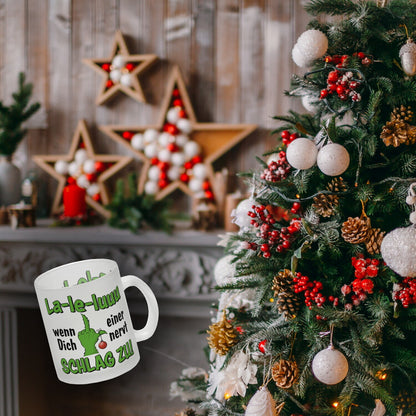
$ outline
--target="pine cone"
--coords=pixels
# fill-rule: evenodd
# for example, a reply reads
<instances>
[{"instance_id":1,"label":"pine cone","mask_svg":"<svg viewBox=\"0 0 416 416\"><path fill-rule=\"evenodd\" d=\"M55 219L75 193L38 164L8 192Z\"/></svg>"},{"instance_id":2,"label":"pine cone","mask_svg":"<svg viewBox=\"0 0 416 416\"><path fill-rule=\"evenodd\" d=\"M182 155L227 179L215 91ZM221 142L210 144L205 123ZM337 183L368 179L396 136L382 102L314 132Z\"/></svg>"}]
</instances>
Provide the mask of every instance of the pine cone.
<instances>
[{"instance_id":1,"label":"pine cone","mask_svg":"<svg viewBox=\"0 0 416 416\"><path fill-rule=\"evenodd\" d=\"M238 335L232 324L227 321L225 311L220 321L209 326L209 330L207 332L209 335L207 339L209 344L210 348L215 350L219 355L225 355L229 350L232 347L238 342L237 337Z\"/></svg>"},{"instance_id":2,"label":"pine cone","mask_svg":"<svg viewBox=\"0 0 416 416\"><path fill-rule=\"evenodd\" d=\"M348 220L343 223L341 231L343 237L345 241L354 244L359 244L367 240L370 227L369 223L369 219L367 217L363 219L358 217L353 218L349 216Z\"/></svg>"},{"instance_id":3,"label":"pine cone","mask_svg":"<svg viewBox=\"0 0 416 416\"><path fill-rule=\"evenodd\" d=\"M339 205L339 196L331 194L320 194L314 198L314 202L312 206L317 214L323 217L329 217L333 215L335 207ZM326 189L333 192L345 192L347 188L341 177L335 178L327 185Z\"/></svg>"},{"instance_id":4,"label":"pine cone","mask_svg":"<svg viewBox=\"0 0 416 416\"><path fill-rule=\"evenodd\" d=\"M292 361L281 359L273 366L271 371L272 373L272 377L278 387L285 389L291 388L296 382L299 374L298 367L295 361Z\"/></svg>"},{"instance_id":5,"label":"pine cone","mask_svg":"<svg viewBox=\"0 0 416 416\"><path fill-rule=\"evenodd\" d=\"M366 247L367 251L370 255L379 254L380 254L380 250L381 244L385 234L384 230L383 232L380 228L371 228L368 233L368 238L366 242Z\"/></svg>"},{"instance_id":6,"label":"pine cone","mask_svg":"<svg viewBox=\"0 0 416 416\"><path fill-rule=\"evenodd\" d=\"M283 314L287 320L295 317L300 308L302 304L301 300L299 298L296 293L292 290L284 292L280 292L276 302L277 310L278 308L279 313Z\"/></svg>"},{"instance_id":7,"label":"pine cone","mask_svg":"<svg viewBox=\"0 0 416 416\"><path fill-rule=\"evenodd\" d=\"M284 270L279 272L277 276L274 277L273 282L272 290L274 291L274 297L278 297L279 293L284 292L292 288L293 284L293 275L290 270L286 269Z\"/></svg>"},{"instance_id":8,"label":"pine cone","mask_svg":"<svg viewBox=\"0 0 416 416\"><path fill-rule=\"evenodd\" d=\"M416 396L414 390L413 392L403 391L405 390L401 391L400 391L396 399L396 405L398 410L403 410L402 416L408 416L413 415L415 414L416 404Z\"/></svg>"},{"instance_id":9,"label":"pine cone","mask_svg":"<svg viewBox=\"0 0 416 416\"><path fill-rule=\"evenodd\" d=\"M408 123L413 118L413 113L410 108L402 105L400 108L395 108L391 114L391 119L383 127L380 137L382 139L386 146L393 145L393 147L397 147L402 144L410 145L416 142L416 128Z\"/></svg>"}]
</instances>

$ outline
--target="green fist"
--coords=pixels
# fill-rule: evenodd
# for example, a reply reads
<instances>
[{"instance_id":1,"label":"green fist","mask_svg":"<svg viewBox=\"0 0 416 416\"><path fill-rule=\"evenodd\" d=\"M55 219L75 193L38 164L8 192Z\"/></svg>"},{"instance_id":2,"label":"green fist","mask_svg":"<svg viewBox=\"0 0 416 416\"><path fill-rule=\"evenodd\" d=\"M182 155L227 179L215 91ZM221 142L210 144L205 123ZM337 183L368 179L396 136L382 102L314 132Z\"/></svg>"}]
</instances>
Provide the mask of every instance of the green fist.
<instances>
[{"instance_id":1,"label":"green fist","mask_svg":"<svg viewBox=\"0 0 416 416\"><path fill-rule=\"evenodd\" d=\"M85 348L84 356L92 355L93 354L97 354L98 352L95 346L97 342L101 335L107 333L106 331L102 330L96 331L90 327L88 318L82 314L83 319L85 328L78 333L78 338L81 344Z\"/></svg>"}]
</instances>

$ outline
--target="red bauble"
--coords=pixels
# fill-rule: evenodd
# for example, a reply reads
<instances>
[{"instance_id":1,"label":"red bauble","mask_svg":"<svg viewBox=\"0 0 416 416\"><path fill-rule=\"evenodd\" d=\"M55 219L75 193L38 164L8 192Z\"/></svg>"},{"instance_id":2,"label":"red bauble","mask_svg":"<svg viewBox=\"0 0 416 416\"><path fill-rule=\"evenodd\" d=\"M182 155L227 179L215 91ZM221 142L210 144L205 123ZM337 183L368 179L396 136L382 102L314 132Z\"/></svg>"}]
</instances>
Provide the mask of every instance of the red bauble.
<instances>
[{"instance_id":1,"label":"red bauble","mask_svg":"<svg viewBox=\"0 0 416 416\"><path fill-rule=\"evenodd\" d=\"M189 177L186 173L182 173L180 176L180 181L185 182L183 183L187 183L189 181Z\"/></svg>"},{"instance_id":2,"label":"red bauble","mask_svg":"<svg viewBox=\"0 0 416 416\"><path fill-rule=\"evenodd\" d=\"M211 189L211 186L209 181L204 181L202 187L204 191L207 191Z\"/></svg>"},{"instance_id":3,"label":"red bauble","mask_svg":"<svg viewBox=\"0 0 416 416\"><path fill-rule=\"evenodd\" d=\"M338 95L345 94L345 92L346 90L344 86L340 85L338 85L336 89L336 91Z\"/></svg>"},{"instance_id":4,"label":"red bauble","mask_svg":"<svg viewBox=\"0 0 416 416\"><path fill-rule=\"evenodd\" d=\"M122 133L122 137L125 139L130 141L132 138L134 134L133 132L129 131L125 131Z\"/></svg>"},{"instance_id":5,"label":"red bauble","mask_svg":"<svg viewBox=\"0 0 416 416\"><path fill-rule=\"evenodd\" d=\"M130 71L129 72L133 70L135 67L136 66L132 63L127 63L125 66L126 70Z\"/></svg>"},{"instance_id":6,"label":"red bauble","mask_svg":"<svg viewBox=\"0 0 416 416\"><path fill-rule=\"evenodd\" d=\"M78 148L85 148L85 143L84 142L80 142L78 146Z\"/></svg>"},{"instance_id":7,"label":"red bauble","mask_svg":"<svg viewBox=\"0 0 416 416\"><path fill-rule=\"evenodd\" d=\"M101 349L105 349L107 347L107 343L106 342L102 340L98 345L99 348Z\"/></svg>"},{"instance_id":8,"label":"red bauble","mask_svg":"<svg viewBox=\"0 0 416 416\"><path fill-rule=\"evenodd\" d=\"M76 183L76 179L73 177L71 176L67 178L67 184L70 185L74 184Z\"/></svg>"},{"instance_id":9,"label":"red bauble","mask_svg":"<svg viewBox=\"0 0 416 416\"><path fill-rule=\"evenodd\" d=\"M95 164L95 170L100 173L105 171L106 169L106 164L104 162L100 161L96 161Z\"/></svg>"},{"instance_id":10,"label":"red bauble","mask_svg":"<svg viewBox=\"0 0 416 416\"><path fill-rule=\"evenodd\" d=\"M214 199L214 195L212 191L210 190L208 190L204 192L205 198L210 199L208 200L212 200Z\"/></svg>"},{"instance_id":11,"label":"red bauble","mask_svg":"<svg viewBox=\"0 0 416 416\"><path fill-rule=\"evenodd\" d=\"M364 59L366 56L366 54L362 52L358 52L357 56L358 56L359 59Z\"/></svg>"},{"instance_id":12,"label":"red bauble","mask_svg":"<svg viewBox=\"0 0 416 416\"><path fill-rule=\"evenodd\" d=\"M194 156L191 160L193 164L197 164L202 162L202 157L198 155L196 156Z\"/></svg>"},{"instance_id":13,"label":"red bauble","mask_svg":"<svg viewBox=\"0 0 416 416\"><path fill-rule=\"evenodd\" d=\"M159 161L158 166L161 171L167 171L169 167L169 164L170 163L166 162Z\"/></svg>"},{"instance_id":14,"label":"red bauble","mask_svg":"<svg viewBox=\"0 0 416 416\"><path fill-rule=\"evenodd\" d=\"M88 173L90 174L85 174L85 176L89 182L95 182L97 179L96 175L94 174L96 173Z\"/></svg>"},{"instance_id":15,"label":"red bauble","mask_svg":"<svg viewBox=\"0 0 416 416\"><path fill-rule=\"evenodd\" d=\"M168 186L169 182L165 179L160 179L162 180L159 180L158 184L160 189L166 188Z\"/></svg>"},{"instance_id":16,"label":"red bauble","mask_svg":"<svg viewBox=\"0 0 416 416\"><path fill-rule=\"evenodd\" d=\"M93 200L97 202L100 202L101 201L101 197L99 193L95 194L92 196L92 198Z\"/></svg>"},{"instance_id":17,"label":"red bauble","mask_svg":"<svg viewBox=\"0 0 416 416\"><path fill-rule=\"evenodd\" d=\"M175 98L172 103L174 107L183 107L184 104L183 103L182 99L178 98Z\"/></svg>"},{"instance_id":18,"label":"red bauble","mask_svg":"<svg viewBox=\"0 0 416 416\"><path fill-rule=\"evenodd\" d=\"M161 171L159 174L159 179L161 180L165 180L167 179L167 175L166 171Z\"/></svg>"},{"instance_id":19,"label":"red bauble","mask_svg":"<svg viewBox=\"0 0 416 416\"><path fill-rule=\"evenodd\" d=\"M187 118L187 115L185 110L183 109L181 109L178 113L179 118Z\"/></svg>"},{"instance_id":20,"label":"red bauble","mask_svg":"<svg viewBox=\"0 0 416 416\"><path fill-rule=\"evenodd\" d=\"M283 130L281 133L282 140L283 139L289 139L290 135L290 132L287 130Z\"/></svg>"},{"instance_id":21,"label":"red bauble","mask_svg":"<svg viewBox=\"0 0 416 416\"><path fill-rule=\"evenodd\" d=\"M336 70L332 71L328 74L327 81L329 83L334 83L338 80L340 76L340 72Z\"/></svg>"},{"instance_id":22,"label":"red bauble","mask_svg":"<svg viewBox=\"0 0 416 416\"><path fill-rule=\"evenodd\" d=\"M320 98L323 99L327 97L329 93L330 92L326 89L322 89L324 90L321 90L320 94Z\"/></svg>"},{"instance_id":23,"label":"red bauble","mask_svg":"<svg viewBox=\"0 0 416 416\"><path fill-rule=\"evenodd\" d=\"M180 98L180 92L178 88L175 88L172 93L172 97L178 98L179 96Z\"/></svg>"},{"instance_id":24,"label":"red bauble","mask_svg":"<svg viewBox=\"0 0 416 416\"><path fill-rule=\"evenodd\" d=\"M190 161L186 162L185 161L184 168L188 170L188 169L192 169L193 165L194 164Z\"/></svg>"},{"instance_id":25,"label":"red bauble","mask_svg":"<svg viewBox=\"0 0 416 416\"><path fill-rule=\"evenodd\" d=\"M167 148L171 153L176 152L180 149L179 148L175 143L169 143L167 146Z\"/></svg>"},{"instance_id":26,"label":"red bauble","mask_svg":"<svg viewBox=\"0 0 416 416\"><path fill-rule=\"evenodd\" d=\"M259 341L258 347L259 351L263 353L263 354L266 353L266 347L267 341L266 339L264 340L260 342Z\"/></svg>"},{"instance_id":27,"label":"red bauble","mask_svg":"<svg viewBox=\"0 0 416 416\"><path fill-rule=\"evenodd\" d=\"M107 80L106 84L106 88L108 89L112 87L114 85L113 81L109 80Z\"/></svg>"},{"instance_id":28,"label":"red bauble","mask_svg":"<svg viewBox=\"0 0 416 416\"><path fill-rule=\"evenodd\" d=\"M177 135L179 132L179 130L176 125L170 123L166 123L163 128L164 131L172 135Z\"/></svg>"},{"instance_id":29,"label":"red bauble","mask_svg":"<svg viewBox=\"0 0 416 416\"><path fill-rule=\"evenodd\" d=\"M289 140L291 142L298 138L300 136L296 133L292 133L291 135L290 133Z\"/></svg>"},{"instance_id":30,"label":"red bauble","mask_svg":"<svg viewBox=\"0 0 416 416\"><path fill-rule=\"evenodd\" d=\"M152 166L153 165L154 167L154 165L158 165L159 163L159 159L155 157L153 158L152 158L150 162Z\"/></svg>"},{"instance_id":31,"label":"red bauble","mask_svg":"<svg viewBox=\"0 0 416 416\"><path fill-rule=\"evenodd\" d=\"M109 72L110 72L111 68L111 67L109 63L105 63L101 65L101 67L104 71Z\"/></svg>"}]
</instances>

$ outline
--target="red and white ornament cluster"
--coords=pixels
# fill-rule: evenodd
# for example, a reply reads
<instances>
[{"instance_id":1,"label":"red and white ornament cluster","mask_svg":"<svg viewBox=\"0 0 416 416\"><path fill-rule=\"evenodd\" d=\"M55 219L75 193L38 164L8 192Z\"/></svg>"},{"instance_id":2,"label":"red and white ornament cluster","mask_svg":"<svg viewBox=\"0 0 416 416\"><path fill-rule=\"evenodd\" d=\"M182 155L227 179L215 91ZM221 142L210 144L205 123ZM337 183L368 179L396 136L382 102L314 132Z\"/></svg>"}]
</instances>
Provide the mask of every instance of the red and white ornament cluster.
<instances>
[{"instance_id":1,"label":"red and white ornament cluster","mask_svg":"<svg viewBox=\"0 0 416 416\"><path fill-rule=\"evenodd\" d=\"M109 73L109 79L107 80L106 87L108 89L112 87L116 84L120 84L127 87L132 87L133 80L131 72L135 69L137 65L131 62L127 62L125 57L121 54L116 54L110 63L104 63L100 66L103 70Z\"/></svg>"},{"instance_id":2,"label":"red and white ornament cluster","mask_svg":"<svg viewBox=\"0 0 416 416\"><path fill-rule=\"evenodd\" d=\"M92 197L92 199L98 202L101 200L99 183L97 182L98 176L108 168L108 164L100 161L96 161L89 158L86 150L81 146L75 153L73 161L68 162L63 160L59 160L55 163L54 168L57 173L61 175L67 176L67 181L70 185L76 183L79 187L85 189L88 196Z\"/></svg>"},{"instance_id":3,"label":"red and white ornament cluster","mask_svg":"<svg viewBox=\"0 0 416 416\"><path fill-rule=\"evenodd\" d=\"M191 140L190 135L193 129L192 123L187 116L179 90L174 88L171 106L167 112L162 132L150 128L141 133L136 133L129 131L124 131L121 136L130 142L132 148L143 153L151 162L144 188L144 193L153 195L164 189L171 183L178 180L186 184L193 193L198 197L210 199L215 199L208 177L209 173L207 167L203 162L200 145L195 141Z\"/></svg>"},{"instance_id":4,"label":"red and white ornament cluster","mask_svg":"<svg viewBox=\"0 0 416 416\"><path fill-rule=\"evenodd\" d=\"M402 302L402 307L407 308L411 305L416 304L416 278L406 277L398 286L399 289L394 292L394 300Z\"/></svg>"},{"instance_id":5,"label":"red and white ornament cluster","mask_svg":"<svg viewBox=\"0 0 416 416\"><path fill-rule=\"evenodd\" d=\"M347 101L349 99L354 102L358 102L361 101L361 95L356 90L361 86L361 82L354 79L354 75L352 71L347 71L343 72L339 70L334 70L329 73L327 79L327 87L321 90L320 95L320 99L324 99L336 93L339 99L343 101Z\"/></svg>"}]
</instances>

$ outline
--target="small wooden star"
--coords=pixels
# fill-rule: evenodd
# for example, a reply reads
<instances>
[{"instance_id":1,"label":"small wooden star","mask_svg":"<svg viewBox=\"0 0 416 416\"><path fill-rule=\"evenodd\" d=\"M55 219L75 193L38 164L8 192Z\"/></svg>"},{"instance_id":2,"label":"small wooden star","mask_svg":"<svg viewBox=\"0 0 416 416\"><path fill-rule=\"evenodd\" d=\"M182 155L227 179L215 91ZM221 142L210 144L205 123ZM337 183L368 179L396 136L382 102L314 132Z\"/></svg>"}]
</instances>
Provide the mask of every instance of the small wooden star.
<instances>
[{"instance_id":1,"label":"small wooden star","mask_svg":"<svg viewBox=\"0 0 416 416\"><path fill-rule=\"evenodd\" d=\"M142 88L139 81L139 75L157 60L157 56L153 54L130 55L121 31L116 31L111 54L108 58L100 59L83 59L84 63L89 66L102 76L103 80L96 101L96 105L101 105L114 97L117 92L122 92L134 99L141 102L146 102Z\"/></svg>"},{"instance_id":2,"label":"small wooden star","mask_svg":"<svg viewBox=\"0 0 416 416\"><path fill-rule=\"evenodd\" d=\"M193 198L199 198L203 197L212 200L215 195L215 187L213 163L234 146L254 131L257 126L252 124L201 123L197 121L184 81L179 68L175 66L168 81L158 120L155 124L134 126L124 125L105 125L98 127L112 139L129 149L139 159L144 162L139 181L139 193L144 192L154 194L157 199L161 199L172 193L175 189L179 189ZM192 180L196 178L200 180L199 184ZM157 167L160 172L159 178L154 177L158 174Z\"/></svg>"},{"instance_id":3,"label":"small wooden star","mask_svg":"<svg viewBox=\"0 0 416 416\"><path fill-rule=\"evenodd\" d=\"M103 207L111 201L104 181L106 181L133 160L132 158L127 156L95 154L85 120L80 120L73 137L69 153L65 155L37 155L33 156L34 162L41 168L56 179L58 184L52 207L52 213L55 214L62 212L62 198L63 190L67 183L70 177L81 186L87 188L86 199L86 203L97 212L106 218L110 216L110 212ZM74 171L69 167L72 162ZM80 184L80 179L84 182Z\"/></svg>"}]
</instances>

